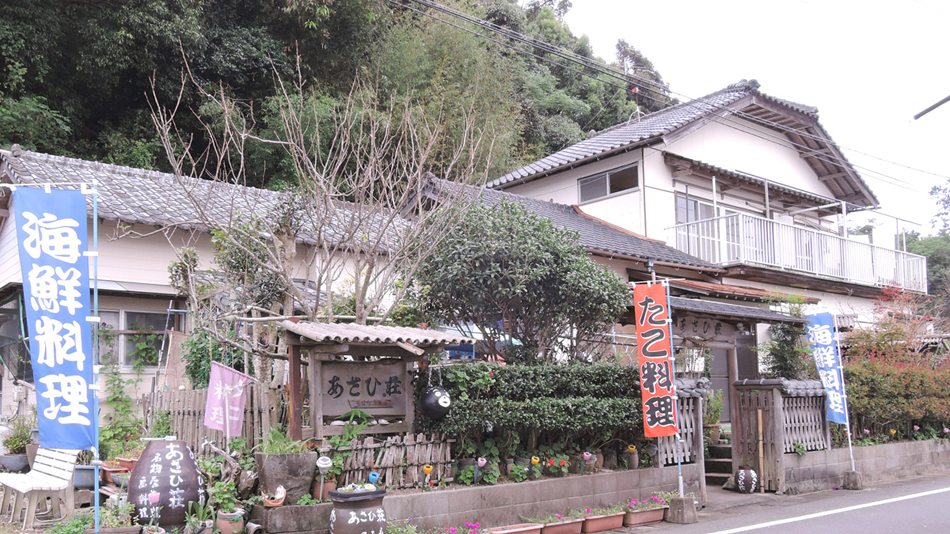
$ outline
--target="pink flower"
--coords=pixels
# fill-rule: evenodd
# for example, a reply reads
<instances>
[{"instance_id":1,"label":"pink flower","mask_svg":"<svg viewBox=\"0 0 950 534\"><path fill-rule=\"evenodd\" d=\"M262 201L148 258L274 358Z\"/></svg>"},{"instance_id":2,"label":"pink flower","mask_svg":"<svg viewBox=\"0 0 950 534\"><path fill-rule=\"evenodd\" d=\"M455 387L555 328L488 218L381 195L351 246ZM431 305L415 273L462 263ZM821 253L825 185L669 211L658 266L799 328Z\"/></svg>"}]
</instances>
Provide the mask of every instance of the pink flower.
<instances>
[{"instance_id":1,"label":"pink flower","mask_svg":"<svg viewBox=\"0 0 950 534\"><path fill-rule=\"evenodd\" d=\"M593 513L592 512L590 508L588 508L587 510L586 508L586 513L589 514Z\"/></svg>"},{"instance_id":2,"label":"pink flower","mask_svg":"<svg viewBox=\"0 0 950 534\"><path fill-rule=\"evenodd\" d=\"M449 531L451 534L455 534L457 533L457 529L455 527L451 527L450 526Z\"/></svg>"},{"instance_id":3,"label":"pink flower","mask_svg":"<svg viewBox=\"0 0 950 534\"><path fill-rule=\"evenodd\" d=\"M945 427L944 426L943 431L945 434L950 433L950 428Z\"/></svg>"},{"instance_id":4,"label":"pink flower","mask_svg":"<svg viewBox=\"0 0 950 534\"><path fill-rule=\"evenodd\" d=\"M915 425L914 424L913 429L915 432L920 430L920 427L918 425Z\"/></svg>"},{"instance_id":5,"label":"pink flower","mask_svg":"<svg viewBox=\"0 0 950 534\"><path fill-rule=\"evenodd\" d=\"M560 514L556 514L557 519L563 519L563 516Z\"/></svg>"},{"instance_id":6,"label":"pink flower","mask_svg":"<svg viewBox=\"0 0 950 534\"><path fill-rule=\"evenodd\" d=\"M870 435L870 430L866 429L864 429L863 432L864 435Z\"/></svg>"}]
</instances>

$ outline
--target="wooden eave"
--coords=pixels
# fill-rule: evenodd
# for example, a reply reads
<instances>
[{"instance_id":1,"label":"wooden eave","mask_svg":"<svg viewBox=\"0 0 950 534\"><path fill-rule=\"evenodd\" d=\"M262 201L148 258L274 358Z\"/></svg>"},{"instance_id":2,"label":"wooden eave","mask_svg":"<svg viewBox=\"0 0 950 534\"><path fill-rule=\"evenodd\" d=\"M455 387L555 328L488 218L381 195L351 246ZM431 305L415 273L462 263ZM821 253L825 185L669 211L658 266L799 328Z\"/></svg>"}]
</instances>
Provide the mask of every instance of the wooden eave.
<instances>
[{"instance_id":1,"label":"wooden eave","mask_svg":"<svg viewBox=\"0 0 950 534\"><path fill-rule=\"evenodd\" d=\"M755 266L741 265L726 268L722 275L724 277L755 281L809 290L866 298L878 298L882 295L881 288L853 283L837 279L826 279L806 274Z\"/></svg>"},{"instance_id":2,"label":"wooden eave","mask_svg":"<svg viewBox=\"0 0 950 534\"><path fill-rule=\"evenodd\" d=\"M784 211L794 208L826 206L831 199L817 195L800 192L776 182L771 182L740 173L719 168L671 153L664 152L665 163L674 169L672 174L674 178L689 176L694 176L711 181L715 176L717 184L717 193L725 193L731 191L743 191L758 196L764 200L766 183L768 184L770 209ZM836 205L814 211L819 216L826 216L840 213L840 206Z\"/></svg>"}]
</instances>

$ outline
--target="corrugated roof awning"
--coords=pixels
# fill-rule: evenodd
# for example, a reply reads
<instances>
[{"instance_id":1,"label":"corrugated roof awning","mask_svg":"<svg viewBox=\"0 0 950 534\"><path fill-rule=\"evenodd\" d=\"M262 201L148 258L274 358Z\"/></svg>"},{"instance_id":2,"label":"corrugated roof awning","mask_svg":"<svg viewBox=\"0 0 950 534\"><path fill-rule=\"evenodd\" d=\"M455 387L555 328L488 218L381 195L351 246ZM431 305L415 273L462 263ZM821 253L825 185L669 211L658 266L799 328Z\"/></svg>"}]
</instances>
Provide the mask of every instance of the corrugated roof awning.
<instances>
[{"instance_id":1,"label":"corrugated roof awning","mask_svg":"<svg viewBox=\"0 0 950 534\"><path fill-rule=\"evenodd\" d=\"M440 347L459 344L473 344L474 340L461 335L426 329L404 327L352 324L301 322L286 320L280 323L280 327L301 337L303 345L340 344L367 346L396 346L400 344L408 344L420 348Z\"/></svg>"}]
</instances>

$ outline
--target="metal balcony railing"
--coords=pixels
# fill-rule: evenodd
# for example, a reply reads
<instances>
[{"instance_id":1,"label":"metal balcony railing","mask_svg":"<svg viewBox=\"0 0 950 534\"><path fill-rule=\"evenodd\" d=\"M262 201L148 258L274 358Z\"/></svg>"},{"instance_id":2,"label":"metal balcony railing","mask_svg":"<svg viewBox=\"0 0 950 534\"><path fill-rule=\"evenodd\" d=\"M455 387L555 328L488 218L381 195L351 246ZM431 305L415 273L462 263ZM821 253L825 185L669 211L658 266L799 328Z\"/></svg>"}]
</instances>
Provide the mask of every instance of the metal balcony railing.
<instances>
[{"instance_id":1,"label":"metal balcony railing","mask_svg":"<svg viewBox=\"0 0 950 534\"><path fill-rule=\"evenodd\" d=\"M725 266L733 264L758 265L794 271L871 286L884 286L893 285L905 289L923 292L927 291L927 269L926 258L922 256L846 239L837 235L800 227L746 214L732 214L725 216L681 224L668 228L671 233L669 242L675 243L677 249L712 263Z\"/></svg>"}]
</instances>

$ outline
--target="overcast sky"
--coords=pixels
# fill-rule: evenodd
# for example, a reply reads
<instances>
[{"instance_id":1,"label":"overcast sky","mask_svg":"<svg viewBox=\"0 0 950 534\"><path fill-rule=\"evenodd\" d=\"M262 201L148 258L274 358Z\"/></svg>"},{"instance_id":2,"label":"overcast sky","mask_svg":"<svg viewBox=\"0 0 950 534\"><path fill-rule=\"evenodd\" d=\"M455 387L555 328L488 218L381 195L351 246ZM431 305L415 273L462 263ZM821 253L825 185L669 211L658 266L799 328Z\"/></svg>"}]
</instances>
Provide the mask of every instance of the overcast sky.
<instances>
[{"instance_id":1,"label":"overcast sky","mask_svg":"<svg viewBox=\"0 0 950 534\"><path fill-rule=\"evenodd\" d=\"M795 0L721 1L699 0L575 0L566 20L575 35L588 35L598 56L614 61L616 40L623 38L649 58L680 101L710 93L743 79L758 79L762 93L818 107L822 124L882 202L882 212L918 222L923 226L901 223L909 229L932 233L930 221L937 210L928 193L932 186L945 183L950 174L950 102L915 121L913 116L950 94L950 30L950 3L936 0L893 1ZM894 230L895 220L878 215L878 223Z\"/></svg>"}]
</instances>

